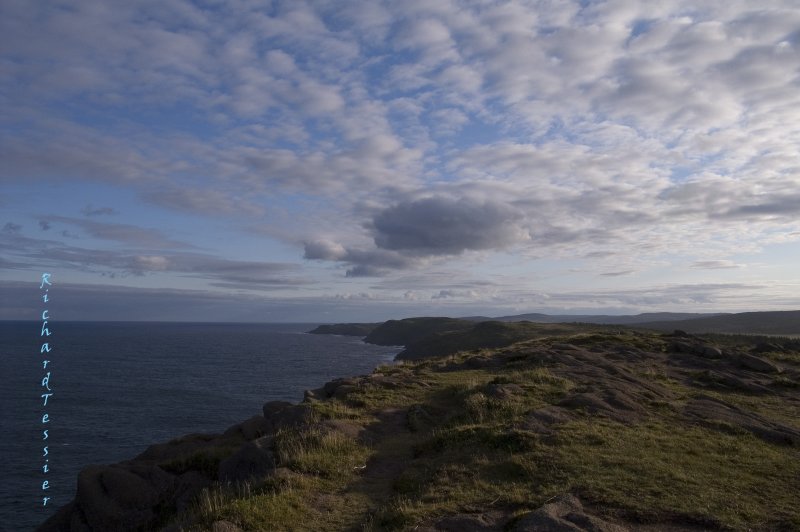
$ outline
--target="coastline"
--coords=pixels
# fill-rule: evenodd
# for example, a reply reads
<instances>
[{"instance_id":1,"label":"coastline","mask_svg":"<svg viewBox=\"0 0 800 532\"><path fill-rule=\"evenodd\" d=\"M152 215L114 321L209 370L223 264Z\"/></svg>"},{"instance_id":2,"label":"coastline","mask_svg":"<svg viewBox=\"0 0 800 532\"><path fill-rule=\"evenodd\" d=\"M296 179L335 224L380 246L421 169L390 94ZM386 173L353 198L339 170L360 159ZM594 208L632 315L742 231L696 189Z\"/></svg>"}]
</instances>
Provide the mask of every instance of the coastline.
<instances>
[{"instance_id":1,"label":"coastline","mask_svg":"<svg viewBox=\"0 0 800 532\"><path fill-rule=\"evenodd\" d=\"M597 330L575 325L555 337L550 326L537 326L541 334L500 348L484 348L378 368L368 375L336 379L306 393L302 402L269 401L260 414L213 435L194 434L152 446L134 459L107 466L92 466L81 472L77 499L38 530L74 530L82 518L89 530L108 530L123 526L169 531L188 530L350 529L359 523L374 530L402 530L411 525L440 531L456 522L493 529L533 530L547 519L563 520L570 514L623 531L644 523L688 529L701 523L740 529L769 514L768 527L800 523L800 516L783 503L793 481L800 443L800 427L789 421L800 375L800 356L791 344L717 344L685 333L669 335L628 330ZM719 509L708 501L725 500L729 485L769 491L774 502L742 512ZM664 480L656 470L663 459L701 480L702 492L680 496L681 484ZM654 489L657 484L675 497L629 499L629 489ZM642 455L641 440L662 442L658 453ZM621 474L644 463L649 473L634 480ZM732 456L753 470L743 476L729 464ZM775 472L768 487L756 479L766 468ZM619 461L618 470L593 469L608 461ZM730 448L725 460L713 450L719 445ZM562 464L554 471L537 469L541 463ZM596 466L575 458L597 456ZM640 462L628 464L626 456L638 454ZM694 454L688 456L679 448L689 445ZM713 469L718 478L702 476ZM734 424L734 434L721 430Z\"/></svg>"}]
</instances>

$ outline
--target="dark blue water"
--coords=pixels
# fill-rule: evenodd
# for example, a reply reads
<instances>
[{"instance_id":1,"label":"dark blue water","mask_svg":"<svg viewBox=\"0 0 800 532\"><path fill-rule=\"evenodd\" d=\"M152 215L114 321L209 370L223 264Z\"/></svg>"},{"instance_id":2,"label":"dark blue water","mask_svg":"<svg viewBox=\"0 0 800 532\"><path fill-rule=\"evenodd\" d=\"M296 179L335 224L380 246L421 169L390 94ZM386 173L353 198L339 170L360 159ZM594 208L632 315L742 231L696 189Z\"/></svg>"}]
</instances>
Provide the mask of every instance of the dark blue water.
<instances>
[{"instance_id":1,"label":"dark blue water","mask_svg":"<svg viewBox=\"0 0 800 532\"><path fill-rule=\"evenodd\" d=\"M151 444L194 432L221 432L236 423L261 412L262 403L272 400L301 401L303 389L316 387L336 377L368 373L379 364L390 362L398 349L367 345L358 338L303 334L315 325L301 324L61 323L53 321L50 325L50 386L54 394L42 407L42 361L40 336L41 323L0 322L0 451L2 478L0 482L0 530L30 531L74 497L78 472L84 465L111 463L131 458ZM41 471L44 464L41 415L49 413L49 473ZM50 502L43 508L41 482L48 479Z\"/></svg>"}]
</instances>

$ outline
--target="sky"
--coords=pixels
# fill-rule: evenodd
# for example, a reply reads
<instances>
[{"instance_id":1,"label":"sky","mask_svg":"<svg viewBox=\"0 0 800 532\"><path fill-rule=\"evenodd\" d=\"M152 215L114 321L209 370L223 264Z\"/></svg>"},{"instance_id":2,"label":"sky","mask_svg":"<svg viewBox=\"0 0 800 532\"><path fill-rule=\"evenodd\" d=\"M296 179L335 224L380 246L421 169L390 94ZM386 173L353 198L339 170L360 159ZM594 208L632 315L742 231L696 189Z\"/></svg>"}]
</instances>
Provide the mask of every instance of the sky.
<instances>
[{"instance_id":1,"label":"sky","mask_svg":"<svg viewBox=\"0 0 800 532\"><path fill-rule=\"evenodd\" d=\"M40 273L51 272L53 308L63 320L288 321L322 322L375 321L419 315L502 315L524 313L732 312L800 309L800 5L795 1L519 1L197 0L69 1L3 0L0 15L0 319L38 319Z\"/></svg>"}]
</instances>

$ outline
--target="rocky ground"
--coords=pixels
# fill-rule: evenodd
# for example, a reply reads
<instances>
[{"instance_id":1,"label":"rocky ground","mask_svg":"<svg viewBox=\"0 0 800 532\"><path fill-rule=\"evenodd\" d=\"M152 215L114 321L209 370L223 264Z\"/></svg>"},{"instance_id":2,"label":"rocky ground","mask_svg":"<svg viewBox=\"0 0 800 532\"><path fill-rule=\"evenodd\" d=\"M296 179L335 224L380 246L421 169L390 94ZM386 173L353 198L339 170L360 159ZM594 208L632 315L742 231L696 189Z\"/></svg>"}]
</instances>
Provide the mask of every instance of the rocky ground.
<instances>
[{"instance_id":1,"label":"rocky ground","mask_svg":"<svg viewBox=\"0 0 800 532\"><path fill-rule=\"evenodd\" d=\"M191 435L151 447L130 461L106 466L89 466L80 473L76 499L41 527L39 531L190 530L236 531L243 530L589 531L800 530L800 382L800 354L794 341L778 339L768 342L739 338L647 333L622 329L597 331L576 326L553 336L551 328L502 348L480 349L383 367L366 376L339 379L307 392L302 403L269 402L261 414L214 435Z\"/></svg>"}]
</instances>

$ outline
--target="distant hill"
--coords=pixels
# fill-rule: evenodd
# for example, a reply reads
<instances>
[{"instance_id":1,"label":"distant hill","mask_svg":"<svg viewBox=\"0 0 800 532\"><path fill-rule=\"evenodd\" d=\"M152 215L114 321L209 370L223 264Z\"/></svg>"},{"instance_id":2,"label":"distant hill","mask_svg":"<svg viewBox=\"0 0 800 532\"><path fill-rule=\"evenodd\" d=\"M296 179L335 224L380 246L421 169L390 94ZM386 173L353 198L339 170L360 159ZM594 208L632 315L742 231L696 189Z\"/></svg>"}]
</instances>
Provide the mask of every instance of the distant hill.
<instances>
[{"instance_id":1,"label":"distant hill","mask_svg":"<svg viewBox=\"0 0 800 532\"><path fill-rule=\"evenodd\" d=\"M718 313L678 313L663 312L659 313L643 313L635 315L551 315L539 313L531 313L490 318L478 316L463 318L472 321L485 321L489 320L507 322L529 321L539 323L582 323L605 324L616 324L620 325L687 320L717 316L723 315Z\"/></svg>"},{"instance_id":2,"label":"distant hill","mask_svg":"<svg viewBox=\"0 0 800 532\"><path fill-rule=\"evenodd\" d=\"M800 311L775 311L773 312L751 312L732 314L726 314L686 320L641 322L636 326L650 329L671 331L677 329L692 333L762 334L771 335L800 335Z\"/></svg>"},{"instance_id":3,"label":"distant hill","mask_svg":"<svg viewBox=\"0 0 800 532\"><path fill-rule=\"evenodd\" d=\"M329 324L321 325L313 330L309 331L310 334L326 334L365 337L381 324L379 323L344 323L342 324Z\"/></svg>"},{"instance_id":4,"label":"distant hill","mask_svg":"<svg viewBox=\"0 0 800 532\"><path fill-rule=\"evenodd\" d=\"M442 331L420 337L405 344L406 348L396 356L397 360L418 360L430 357L451 355L461 351L506 347L521 341L550 336L584 333L604 332L611 326L599 324L576 324L534 323L529 321L517 322L486 321L478 322L463 322L469 325L459 329Z\"/></svg>"},{"instance_id":5,"label":"distant hill","mask_svg":"<svg viewBox=\"0 0 800 532\"><path fill-rule=\"evenodd\" d=\"M368 343L387 346L407 346L417 341L434 334L452 331L459 331L473 327L475 322L445 317L418 317L399 320L390 320L377 327L363 340Z\"/></svg>"},{"instance_id":6,"label":"distant hill","mask_svg":"<svg viewBox=\"0 0 800 532\"><path fill-rule=\"evenodd\" d=\"M365 337L364 342L380 345L402 345L407 349L397 357L412 359L429 355L434 352L449 353L464 349L501 347L540 333L536 327L531 328L524 325L555 325L562 324L615 325L663 331L682 330L691 333L709 333L775 335L800 335L800 311L780 311L776 312L753 312L733 314L673 313L644 313L636 315L551 315L532 313L492 318L473 316L458 319L446 317L421 317L387 321L381 324L369 323L358 323L323 325L309 332L316 334L339 334Z\"/></svg>"}]
</instances>

